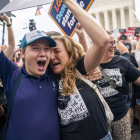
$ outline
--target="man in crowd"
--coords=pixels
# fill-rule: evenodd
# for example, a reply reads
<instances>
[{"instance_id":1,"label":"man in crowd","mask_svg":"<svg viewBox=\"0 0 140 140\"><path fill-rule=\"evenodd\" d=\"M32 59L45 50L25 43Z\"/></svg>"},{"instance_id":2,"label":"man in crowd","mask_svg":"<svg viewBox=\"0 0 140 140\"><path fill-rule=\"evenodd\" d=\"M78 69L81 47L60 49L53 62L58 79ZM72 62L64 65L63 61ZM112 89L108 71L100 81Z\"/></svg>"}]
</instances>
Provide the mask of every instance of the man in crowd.
<instances>
[{"instance_id":1,"label":"man in crowd","mask_svg":"<svg viewBox=\"0 0 140 140\"><path fill-rule=\"evenodd\" d=\"M11 98L14 85L19 74L22 72L22 77L14 99L14 100L10 116L7 130L6 139L15 140L41 140L45 139L52 140L59 140L60 136L59 127L59 121L57 107L57 98L58 94L56 90L56 86L57 84L55 79L51 71L48 66L50 59L50 53L51 47L55 47L56 45L55 41L40 31L35 30L25 35L21 43L21 49L22 58L24 62L22 69L19 68L16 64L11 62L4 54L2 50L0 50L0 77L2 80L4 91L9 102Z\"/></svg>"}]
</instances>

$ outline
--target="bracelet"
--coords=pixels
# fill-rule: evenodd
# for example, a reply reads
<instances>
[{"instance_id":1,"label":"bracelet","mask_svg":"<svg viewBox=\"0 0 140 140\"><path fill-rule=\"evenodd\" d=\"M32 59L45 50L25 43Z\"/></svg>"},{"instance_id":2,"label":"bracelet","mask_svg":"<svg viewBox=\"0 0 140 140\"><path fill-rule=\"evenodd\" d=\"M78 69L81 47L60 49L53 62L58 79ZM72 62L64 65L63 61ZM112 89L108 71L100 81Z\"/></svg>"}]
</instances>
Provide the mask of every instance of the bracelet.
<instances>
[{"instance_id":1,"label":"bracelet","mask_svg":"<svg viewBox=\"0 0 140 140\"><path fill-rule=\"evenodd\" d=\"M9 27L13 24L8 24L10 25L6 25Z\"/></svg>"}]
</instances>

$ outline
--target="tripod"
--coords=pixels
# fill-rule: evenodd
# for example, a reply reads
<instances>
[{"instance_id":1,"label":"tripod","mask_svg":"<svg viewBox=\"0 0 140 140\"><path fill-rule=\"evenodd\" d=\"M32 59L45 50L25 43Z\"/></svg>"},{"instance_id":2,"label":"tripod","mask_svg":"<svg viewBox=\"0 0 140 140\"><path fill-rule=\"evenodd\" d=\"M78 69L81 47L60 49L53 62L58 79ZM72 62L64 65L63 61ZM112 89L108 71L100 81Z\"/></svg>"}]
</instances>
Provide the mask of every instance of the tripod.
<instances>
[{"instance_id":1,"label":"tripod","mask_svg":"<svg viewBox=\"0 0 140 140\"><path fill-rule=\"evenodd\" d=\"M2 38L2 45L4 45L4 40L5 28L6 23L1 19L0 20L2 23L3 21L3 25ZM11 16L16 17L15 15L11 14ZM10 19L11 21L12 24L12 19Z\"/></svg>"}]
</instances>

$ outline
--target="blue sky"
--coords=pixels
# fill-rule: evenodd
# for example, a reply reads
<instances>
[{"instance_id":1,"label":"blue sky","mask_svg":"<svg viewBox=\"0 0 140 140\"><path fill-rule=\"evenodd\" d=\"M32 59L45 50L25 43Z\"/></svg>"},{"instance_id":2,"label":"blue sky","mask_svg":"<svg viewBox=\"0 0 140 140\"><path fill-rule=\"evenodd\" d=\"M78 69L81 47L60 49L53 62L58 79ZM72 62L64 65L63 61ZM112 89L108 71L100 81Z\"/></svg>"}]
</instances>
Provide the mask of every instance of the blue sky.
<instances>
[{"instance_id":1,"label":"blue sky","mask_svg":"<svg viewBox=\"0 0 140 140\"><path fill-rule=\"evenodd\" d=\"M57 26L52 20L49 16L48 13L50 5L49 3L48 5L44 5L43 8L42 10L41 8L41 15L39 16L35 16L36 8L36 7L28 9L16 11L15 12L11 12L15 15L16 15L16 18L13 17L12 20L13 18L13 27L15 36L16 44L16 48L19 43L19 39L20 41L23 37L25 33L29 32L29 31L28 27L27 29L22 29L25 27L29 25L29 19L33 19L35 20L37 29L43 31L41 30L46 31L60 31L60 30ZM136 11L139 11L140 14L140 0L135 0L136 7ZM2 42L2 26L0 26L0 45ZM5 43L7 46L7 30L6 28L5 35Z\"/></svg>"}]
</instances>

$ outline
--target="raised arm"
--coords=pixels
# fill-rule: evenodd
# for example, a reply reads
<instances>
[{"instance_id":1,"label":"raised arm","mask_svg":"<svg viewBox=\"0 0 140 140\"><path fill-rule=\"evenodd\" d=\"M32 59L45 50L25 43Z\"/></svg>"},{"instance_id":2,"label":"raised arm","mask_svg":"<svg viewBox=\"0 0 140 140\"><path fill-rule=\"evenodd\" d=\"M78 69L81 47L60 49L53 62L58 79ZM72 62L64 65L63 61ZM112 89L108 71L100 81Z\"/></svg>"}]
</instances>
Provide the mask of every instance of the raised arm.
<instances>
[{"instance_id":1,"label":"raised arm","mask_svg":"<svg viewBox=\"0 0 140 140\"><path fill-rule=\"evenodd\" d=\"M109 42L109 37L106 32L96 20L95 18L90 15L85 11L73 0L63 0L63 1L65 4L70 10L76 18L80 23L88 35L91 39L93 43L92 45L88 50L85 56L84 63L86 72L92 71L94 69L99 65L106 50L107 46Z\"/></svg>"},{"instance_id":2,"label":"raised arm","mask_svg":"<svg viewBox=\"0 0 140 140\"><path fill-rule=\"evenodd\" d=\"M137 34L137 35L139 39L138 43L137 44L136 49L140 50L140 34Z\"/></svg>"},{"instance_id":3,"label":"raised arm","mask_svg":"<svg viewBox=\"0 0 140 140\"><path fill-rule=\"evenodd\" d=\"M75 31L78 36L80 44L82 45L85 53L86 53L88 49L88 45L87 44L86 39L83 28L80 24L77 23L75 29Z\"/></svg>"},{"instance_id":4,"label":"raised arm","mask_svg":"<svg viewBox=\"0 0 140 140\"><path fill-rule=\"evenodd\" d=\"M11 60L13 56L15 47L15 40L13 31L10 19L9 19L5 13L2 13L4 14L0 17L4 22L5 20L6 24L10 26L7 26L8 34L8 47L6 53L7 58L9 58Z\"/></svg>"},{"instance_id":5,"label":"raised arm","mask_svg":"<svg viewBox=\"0 0 140 140\"><path fill-rule=\"evenodd\" d=\"M118 46L117 46L119 50L120 50L122 54L127 52L128 54L129 52L126 46L120 42L121 38L120 40L120 36L118 36L117 39L119 42L118 41Z\"/></svg>"}]
</instances>

